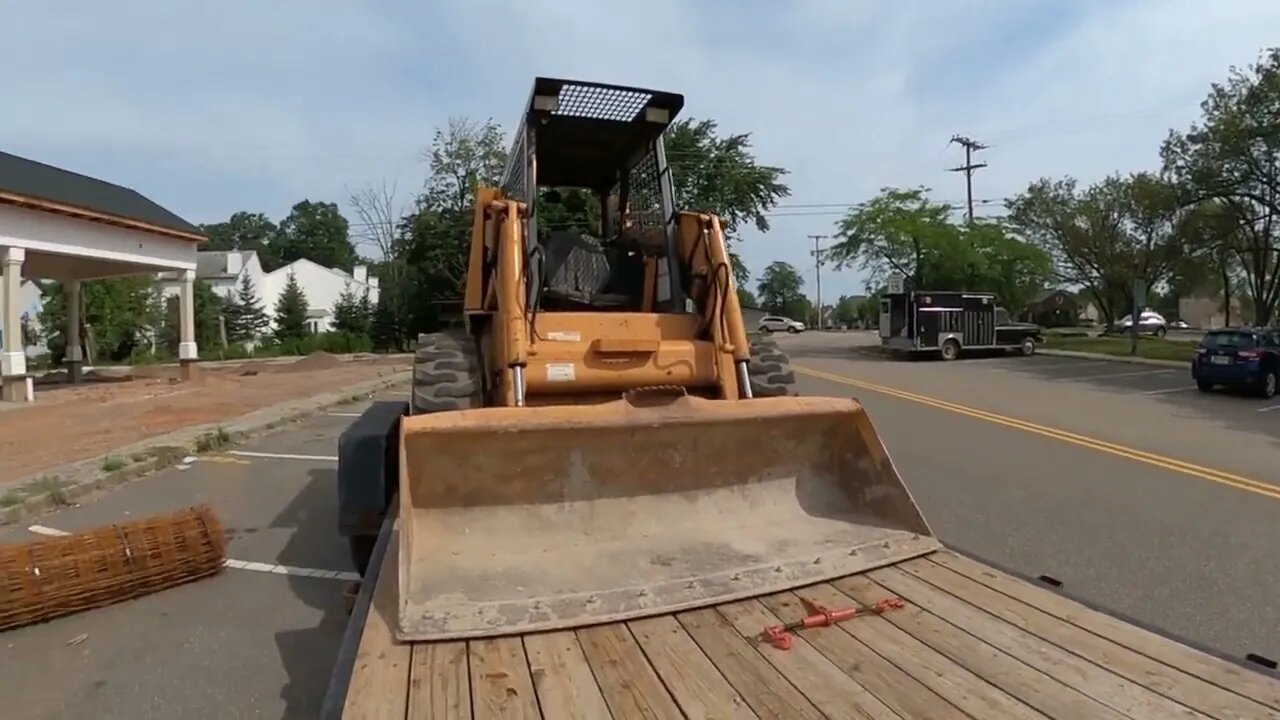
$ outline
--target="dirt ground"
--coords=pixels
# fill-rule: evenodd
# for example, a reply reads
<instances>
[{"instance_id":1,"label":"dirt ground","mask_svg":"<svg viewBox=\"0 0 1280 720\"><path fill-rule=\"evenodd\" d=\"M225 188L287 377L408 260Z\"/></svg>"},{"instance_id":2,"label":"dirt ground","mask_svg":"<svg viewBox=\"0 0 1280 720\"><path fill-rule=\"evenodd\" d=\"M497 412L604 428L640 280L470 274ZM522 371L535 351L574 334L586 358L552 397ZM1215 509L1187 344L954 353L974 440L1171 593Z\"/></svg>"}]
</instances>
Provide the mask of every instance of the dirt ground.
<instances>
[{"instance_id":1,"label":"dirt ground","mask_svg":"<svg viewBox=\"0 0 1280 720\"><path fill-rule=\"evenodd\" d=\"M194 381L180 382L175 366L139 367L129 373L107 371L86 373L86 381L78 385L38 384L35 404L0 413L0 484L58 466L104 454L111 450L186 427L231 419L268 406L303 397L327 393L409 368L410 360L404 357L366 357L346 361L325 353L317 353L287 364L252 361L229 367L202 367Z\"/></svg>"}]
</instances>

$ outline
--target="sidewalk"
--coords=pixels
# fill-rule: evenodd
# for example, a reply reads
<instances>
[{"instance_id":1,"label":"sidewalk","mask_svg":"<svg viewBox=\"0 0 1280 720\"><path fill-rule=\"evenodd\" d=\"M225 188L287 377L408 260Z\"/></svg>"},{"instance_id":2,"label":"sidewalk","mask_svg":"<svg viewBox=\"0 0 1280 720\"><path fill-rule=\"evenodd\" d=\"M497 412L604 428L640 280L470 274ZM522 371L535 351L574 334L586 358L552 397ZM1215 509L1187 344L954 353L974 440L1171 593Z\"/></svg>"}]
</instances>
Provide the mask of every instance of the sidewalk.
<instances>
[{"instance_id":1,"label":"sidewalk","mask_svg":"<svg viewBox=\"0 0 1280 720\"><path fill-rule=\"evenodd\" d=\"M0 412L0 488L72 463L102 456L152 438L188 428L228 422L271 406L337 393L346 394L370 382L385 381L397 375L407 376L411 361L408 357L382 357L342 361L337 356L318 354L285 365L255 361L228 368L203 367L195 380L182 383L172 376L176 369L150 367L140 368L131 381L97 382L43 388L34 404Z\"/></svg>"}]
</instances>

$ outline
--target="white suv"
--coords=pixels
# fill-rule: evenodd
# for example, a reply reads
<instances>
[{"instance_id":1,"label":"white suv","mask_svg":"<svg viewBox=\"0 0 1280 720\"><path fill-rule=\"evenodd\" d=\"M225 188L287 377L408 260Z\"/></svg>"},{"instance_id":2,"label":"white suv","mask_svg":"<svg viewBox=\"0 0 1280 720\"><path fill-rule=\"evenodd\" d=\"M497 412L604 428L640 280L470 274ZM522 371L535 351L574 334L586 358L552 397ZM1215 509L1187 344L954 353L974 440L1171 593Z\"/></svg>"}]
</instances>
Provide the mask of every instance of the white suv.
<instances>
[{"instance_id":1,"label":"white suv","mask_svg":"<svg viewBox=\"0 0 1280 720\"><path fill-rule=\"evenodd\" d=\"M764 333L769 333L777 331L785 331L791 333L798 333L803 331L807 328L804 323L781 316L766 316L760 320L759 326L759 330Z\"/></svg>"}]
</instances>

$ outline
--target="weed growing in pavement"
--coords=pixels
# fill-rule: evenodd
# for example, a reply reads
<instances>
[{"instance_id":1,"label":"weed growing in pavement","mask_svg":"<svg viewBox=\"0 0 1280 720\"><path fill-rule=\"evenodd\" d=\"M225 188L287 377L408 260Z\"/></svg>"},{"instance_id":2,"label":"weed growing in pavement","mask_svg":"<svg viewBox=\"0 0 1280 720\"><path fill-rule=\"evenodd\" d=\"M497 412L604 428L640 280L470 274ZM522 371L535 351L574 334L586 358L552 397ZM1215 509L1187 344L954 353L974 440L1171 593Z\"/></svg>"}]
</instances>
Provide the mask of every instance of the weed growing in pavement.
<instances>
[{"instance_id":1,"label":"weed growing in pavement","mask_svg":"<svg viewBox=\"0 0 1280 720\"><path fill-rule=\"evenodd\" d=\"M214 431L200 436L195 443L195 448L197 452L213 452L221 449L230 444L231 440L230 434L224 429L220 427Z\"/></svg>"},{"instance_id":2,"label":"weed growing in pavement","mask_svg":"<svg viewBox=\"0 0 1280 720\"><path fill-rule=\"evenodd\" d=\"M56 506L67 506L72 504L64 492L67 483L59 478L48 476L44 476L25 488L26 494L33 496L43 494L47 495L50 504Z\"/></svg>"},{"instance_id":3,"label":"weed growing in pavement","mask_svg":"<svg viewBox=\"0 0 1280 720\"><path fill-rule=\"evenodd\" d=\"M12 490L0 495L0 506L5 508L15 506L21 504L25 499L24 494L16 490Z\"/></svg>"},{"instance_id":4,"label":"weed growing in pavement","mask_svg":"<svg viewBox=\"0 0 1280 720\"><path fill-rule=\"evenodd\" d=\"M139 463L144 462L152 458L152 454L148 452L135 452L130 457L131 461L135 463Z\"/></svg>"},{"instance_id":5,"label":"weed growing in pavement","mask_svg":"<svg viewBox=\"0 0 1280 720\"><path fill-rule=\"evenodd\" d=\"M103 461L102 466L102 470L108 473L115 472L125 467L127 463L121 458L114 456L108 456Z\"/></svg>"}]
</instances>

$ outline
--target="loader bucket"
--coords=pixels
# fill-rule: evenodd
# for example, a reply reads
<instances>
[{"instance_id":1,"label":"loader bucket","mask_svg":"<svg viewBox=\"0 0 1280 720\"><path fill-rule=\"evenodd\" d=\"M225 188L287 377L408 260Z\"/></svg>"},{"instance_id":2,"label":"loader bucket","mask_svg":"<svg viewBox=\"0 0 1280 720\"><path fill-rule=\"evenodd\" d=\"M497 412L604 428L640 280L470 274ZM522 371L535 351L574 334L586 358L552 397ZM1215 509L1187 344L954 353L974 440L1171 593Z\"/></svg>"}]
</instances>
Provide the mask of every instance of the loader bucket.
<instances>
[{"instance_id":1,"label":"loader bucket","mask_svg":"<svg viewBox=\"0 0 1280 720\"><path fill-rule=\"evenodd\" d=\"M401 424L399 599L398 637L403 640L466 638L565 628L658 614L766 594L864 571L925 554L939 547L861 407L854 399L781 397L740 400L706 400L687 396L655 399L641 396L597 405L481 409L406 417Z\"/></svg>"}]
</instances>

